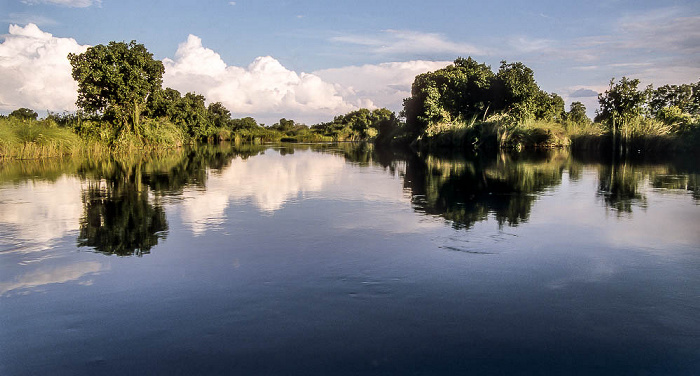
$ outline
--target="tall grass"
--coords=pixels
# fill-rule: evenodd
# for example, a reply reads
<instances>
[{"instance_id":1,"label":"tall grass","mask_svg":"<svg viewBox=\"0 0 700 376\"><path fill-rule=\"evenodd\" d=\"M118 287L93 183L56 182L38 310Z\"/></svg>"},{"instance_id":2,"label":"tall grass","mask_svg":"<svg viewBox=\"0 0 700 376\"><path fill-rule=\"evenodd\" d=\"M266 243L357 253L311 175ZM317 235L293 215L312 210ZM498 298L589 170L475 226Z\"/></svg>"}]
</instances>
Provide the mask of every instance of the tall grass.
<instances>
[{"instance_id":1,"label":"tall grass","mask_svg":"<svg viewBox=\"0 0 700 376\"><path fill-rule=\"evenodd\" d=\"M494 115L483 121L479 121L475 118L468 120L459 119L452 121L433 124L428 127L417 143L418 148L429 148L456 147L469 150L482 149L512 149L562 147L570 144L570 140L563 125L555 122L536 120L522 122L516 121L506 115Z\"/></svg>"},{"instance_id":2,"label":"tall grass","mask_svg":"<svg viewBox=\"0 0 700 376\"><path fill-rule=\"evenodd\" d=\"M82 143L79 136L68 129L59 127L51 120L32 121L13 118L2 118L0 122L0 158L33 159L43 157L52 157L80 153Z\"/></svg>"}]
</instances>

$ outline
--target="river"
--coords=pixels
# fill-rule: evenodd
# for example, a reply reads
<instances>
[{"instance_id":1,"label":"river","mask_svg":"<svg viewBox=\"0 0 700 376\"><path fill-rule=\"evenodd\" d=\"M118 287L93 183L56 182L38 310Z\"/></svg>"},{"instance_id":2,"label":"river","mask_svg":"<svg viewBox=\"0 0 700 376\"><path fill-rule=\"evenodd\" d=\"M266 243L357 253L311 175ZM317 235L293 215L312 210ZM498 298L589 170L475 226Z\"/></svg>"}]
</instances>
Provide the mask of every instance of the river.
<instances>
[{"instance_id":1,"label":"river","mask_svg":"<svg viewBox=\"0 0 700 376\"><path fill-rule=\"evenodd\" d=\"M700 175L697 161L612 160L600 156L574 155L564 150L473 156L443 156L377 149L364 144L278 145L205 146L141 156L1 162L0 176L0 375L240 374L245 375L369 374L373 375L496 374L650 374L683 375L700 373Z\"/></svg>"}]
</instances>

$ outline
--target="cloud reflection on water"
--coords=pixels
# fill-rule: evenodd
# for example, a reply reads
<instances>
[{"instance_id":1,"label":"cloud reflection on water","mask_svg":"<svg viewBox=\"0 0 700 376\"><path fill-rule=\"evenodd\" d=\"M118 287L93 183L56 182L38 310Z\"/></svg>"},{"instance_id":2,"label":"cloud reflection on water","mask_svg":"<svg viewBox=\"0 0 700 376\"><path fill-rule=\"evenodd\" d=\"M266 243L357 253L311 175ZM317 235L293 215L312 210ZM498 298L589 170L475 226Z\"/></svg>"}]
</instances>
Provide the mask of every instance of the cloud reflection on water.
<instances>
[{"instance_id":1,"label":"cloud reflection on water","mask_svg":"<svg viewBox=\"0 0 700 376\"><path fill-rule=\"evenodd\" d=\"M104 270L104 266L100 262L89 261L59 266L40 267L32 271L20 275L9 281L4 282L0 282L0 297L11 292L27 292L51 284L56 284L77 281L87 276L96 274Z\"/></svg>"},{"instance_id":2,"label":"cloud reflection on water","mask_svg":"<svg viewBox=\"0 0 700 376\"><path fill-rule=\"evenodd\" d=\"M235 159L221 172L208 171L207 176L206 190L188 189L183 192L182 216L185 222L190 225L193 232L198 235L204 233L208 226L222 223L230 201L251 201L261 212L272 213L282 208L286 202L298 196L320 191L328 184L337 180L345 166L343 158L333 155L299 151L293 155L283 156L269 149L266 153L249 159Z\"/></svg>"}]
</instances>

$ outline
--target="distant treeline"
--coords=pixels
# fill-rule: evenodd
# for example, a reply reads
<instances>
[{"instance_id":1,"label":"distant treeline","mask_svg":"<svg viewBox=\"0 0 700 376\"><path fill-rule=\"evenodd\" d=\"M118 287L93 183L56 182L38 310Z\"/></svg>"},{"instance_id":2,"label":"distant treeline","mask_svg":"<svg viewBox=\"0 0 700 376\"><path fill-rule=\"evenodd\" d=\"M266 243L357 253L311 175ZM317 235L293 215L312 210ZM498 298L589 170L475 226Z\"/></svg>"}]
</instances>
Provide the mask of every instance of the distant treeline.
<instances>
[{"instance_id":1,"label":"distant treeline","mask_svg":"<svg viewBox=\"0 0 700 376\"><path fill-rule=\"evenodd\" d=\"M207 103L205 96L191 92L183 95L175 89L162 87L163 64L152 56L142 44L132 43L117 42L91 47L81 54L69 54L73 77L78 83L78 111L74 113L50 113L41 121L32 109L22 108L0 118L0 156L28 157L72 153L87 144L100 145L110 150L130 150L157 147L176 147L188 143L229 141L242 142L296 141L373 141L379 144L411 145L416 148L456 148L463 149L548 147L563 146L595 147L606 140L618 148L673 148L683 150L700 146L700 83L639 88L639 80L623 77L619 82L612 79L608 90L598 96L600 107L594 120L587 118L585 105L574 101L566 112L564 100L558 95L541 90L534 79L534 72L524 64L502 61L497 72L471 58L458 58L447 67L417 76L398 116L387 109L361 109L337 116L332 121L309 126L284 118L269 126L264 126L251 117L235 118L221 102Z\"/></svg>"}]
</instances>

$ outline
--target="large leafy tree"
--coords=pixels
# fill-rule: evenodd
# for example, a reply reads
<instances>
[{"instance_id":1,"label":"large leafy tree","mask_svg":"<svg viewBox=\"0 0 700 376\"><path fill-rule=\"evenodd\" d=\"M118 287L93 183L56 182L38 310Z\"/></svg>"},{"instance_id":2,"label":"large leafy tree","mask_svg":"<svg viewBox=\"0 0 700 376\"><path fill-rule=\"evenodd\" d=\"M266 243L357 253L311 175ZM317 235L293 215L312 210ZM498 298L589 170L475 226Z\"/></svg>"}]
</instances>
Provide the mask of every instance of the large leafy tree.
<instances>
[{"instance_id":1,"label":"large leafy tree","mask_svg":"<svg viewBox=\"0 0 700 376\"><path fill-rule=\"evenodd\" d=\"M629 79L624 77L616 84L614 77L610 82L608 90L598 96L600 108L597 112L596 121L602 121L607 123L614 134L618 133L621 127L632 119L643 114L649 91L637 89L640 82L638 79Z\"/></svg>"},{"instance_id":2,"label":"large leafy tree","mask_svg":"<svg viewBox=\"0 0 700 376\"><path fill-rule=\"evenodd\" d=\"M336 116L332 122L318 124L311 127L314 131L338 138L356 140L369 140L375 138L380 138L384 141L388 141L395 129L400 125L395 113L385 108L371 110L363 108L342 115Z\"/></svg>"},{"instance_id":3,"label":"large leafy tree","mask_svg":"<svg viewBox=\"0 0 700 376\"><path fill-rule=\"evenodd\" d=\"M649 109L653 115L658 116L660 111L665 108L676 107L682 112L693 115L700 115L700 81L693 84L671 85L664 85L650 92Z\"/></svg>"},{"instance_id":4,"label":"large leafy tree","mask_svg":"<svg viewBox=\"0 0 700 376\"><path fill-rule=\"evenodd\" d=\"M563 99L555 93L550 93L540 90L534 101L534 118L552 121L558 121L563 120L565 113L565 104Z\"/></svg>"},{"instance_id":5,"label":"large leafy tree","mask_svg":"<svg viewBox=\"0 0 700 376\"><path fill-rule=\"evenodd\" d=\"M534 73L532 69L526 66L522 62L509 63L502 61L496 77L496 83L492 92L494 97L494 103L499 110L507 112L516 119L521 120L535 116L538 108L538 98L544 98L539 87L534 78ZM550 101L546 100L548 106Z\"/></svg>"},{"instance_id":6,"label":"large leafy tree","mask_svg":"<svg viewBox=\"0 0 700 376\"><path fill-rule=\"evenodd\" d=\"M474 116L485 115L491 105L491 98L489 92L495 76L488 65L478 63L471 58L457 58L451 65L433 72L421 74L416 77L412 86L411 97L404 100L404 108L403 113L410 131L416 135L420 134L429 124L444 121L451 121L458 118L468 119Z\"/></svg>"},{"instance_id":7,"label":"large leafy tree","mask_svg":"<svg viewBox=\"0 0 700 376\"><path fill-rule=\"evenodd\" d=\"M213 128L212 120L205 104L205 96L198 94L189 92L177 101L173 110L174 112L170 120L175 124L187 131L191 138L201 140L205 140L212 136Z\"/></svg>"},{"instance_id":8,"label":"large leafy tree","mask_svg":"<svg viewBox=\"0 0 700 376\"><path fill-rule=\"evenodd\" d=\"M164 89L160 89L149 95L144 113L147 116L154 118L165 118L171 120L175 116L177 104L181 99L181 95L179 91L168 87Z\"/></svg>"},{"instance_id":9,"label":"large leafy tree","mask_svg":"<svg viewBox=\"0 0 700 376\"><path fill-rule=\"evenodd\" d=\"M112 41L107 45L98 45L88 48L86 52L79 54L69 53L68 57L72 66L72 76L78 83L78 99L76 104L86 112L100 114L121 124L126 128L139 134L139 120L149 96L161 88L164 69L162 62L154 59L152 54L142 45L132 41L128 43Z\"/></svg>"},{"instance_id":10,"label":"large leafy tree","mask_svg":"<svg viewBox=\"0 0 700 376\"><path fill-rule=\"evenodd\" d=\"M231 119L231 112L220 102L213 102L207 107L207 111L211 120L213 126L220 128L229 128Z\"/></svg>"}]
</instances>

